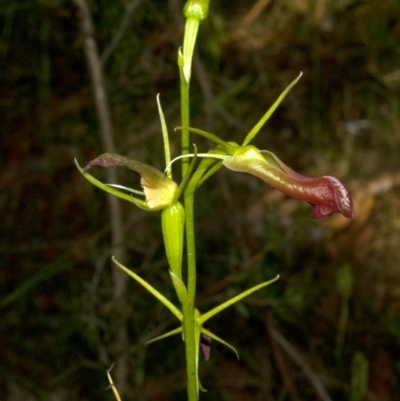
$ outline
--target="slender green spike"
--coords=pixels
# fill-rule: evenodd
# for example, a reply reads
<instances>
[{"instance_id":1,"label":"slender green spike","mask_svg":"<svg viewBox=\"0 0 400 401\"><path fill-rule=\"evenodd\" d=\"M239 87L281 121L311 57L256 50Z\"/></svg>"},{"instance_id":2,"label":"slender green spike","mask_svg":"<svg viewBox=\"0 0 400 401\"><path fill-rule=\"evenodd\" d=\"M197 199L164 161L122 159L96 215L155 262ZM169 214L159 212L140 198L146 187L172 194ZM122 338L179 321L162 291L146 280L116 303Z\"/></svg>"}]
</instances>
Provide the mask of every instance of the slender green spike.
<instances>
[{"instance_id":1,"label":"slender green spike","mask_svg":"<svg viewBox=\"0 0 400 401\"><path fill-rule=\"evenodd\" d=\"M150 340L145 343L146 346L150 344L166 338L182 332L182 326L178 328L168 332L164 334Z\"/></svg>"},{"instance_id":2,"label":"slender green spike","mask_svg":"<svg viewBox=\"0 0 400 401\"><path fill-rule=\"evenodd\" d=\"M204 328L202 328L201 331L204 334L208 336L218 342L224 345L230 349L234 352L238 360L241 358L239 358L239 354L238 352L234 347L211 332Z\"/></svg>"},{"instance_id":3,"label":"slender green spike","mask_svg":"<svg viewBox=\"0 0 400 401\"><path fill-rule=\"evenodd\" d=\"M210 311L203 314L199 317L198 322L202 325L209 319L228 307L248 296L254 292L259 290L271 284L279 279L279 274L273 279L268 281L260 284L249 289L234 297L220 305L216 307Z\"/></svg>"},{"instance_id":4,"label":"slender green spike","mask_svg":"<svg viewBox=\"0 0 400 401\"><path fill-rule=\"evenodd\" d=\"M165 297L158 291L148 283L139 276L129 269L116 260L113 255L112 261L119 267L151 293L151 294L165 305L181 322L182 320L182 314L178 308L174 305Z\"/></svg>"},{"instance_id":5,"label":"slender green spike","mask_svg":"<svg viewBox=\"0 0 400 401\"><path fill-rule=\"evenodd\" d=\"M257 123L247 135L243 142L243 145L246 145L250 143L254 138L260 130L265 123L270 117L292 88L298 82L302 75L302 71L297 78L285 89L274 103L270 108Z\"/></svg>"}]
</instances>

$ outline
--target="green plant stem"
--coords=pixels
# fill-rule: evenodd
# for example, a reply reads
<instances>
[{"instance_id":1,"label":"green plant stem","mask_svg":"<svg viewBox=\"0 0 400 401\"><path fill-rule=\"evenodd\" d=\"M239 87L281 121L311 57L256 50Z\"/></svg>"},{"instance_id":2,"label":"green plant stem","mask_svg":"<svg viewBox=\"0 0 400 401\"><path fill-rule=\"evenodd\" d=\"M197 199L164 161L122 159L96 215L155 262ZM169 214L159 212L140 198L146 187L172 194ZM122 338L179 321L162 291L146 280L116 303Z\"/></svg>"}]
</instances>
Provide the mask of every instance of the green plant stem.
<instances>
[{"instance_id":1,"label":"green plant stem","mask_svg":"<svg viewBox=\"0 0 400 401\"><path fill-rule=\"evenodd\" d=\"M194 305L196 292L196 263L195 242L194 219L194 194L201 179L204 174L215 161L211 159L203 159L198 168L191 178L184 193L186 224L186 244L188 272L187 281L187 301L183 307L183 327L185 339L187 370L188 389L189 401L193 401L198 400L198 379L197 374L198 364L197 357L198 353L196 339L196 334L195 309Z\"/></svg>"},{"instance_id":2,"label":"green plant stem","mask_svg":"<svg viewBox=\"0 0 400 401\"><path fill-rule=\"evenodd\" d=\"M185 193L185 203L186 241L188 274L187 279L187 286L188 298L189 302L194 301L196 293L196 256L195 243L194 220L194 191L188 190Z\"/></svg>"},{"instance_id":3,"label":"green plant stem","mask_svg":"<svg viewBox=\"0 0 400 401\"><path fill-rule=\"evenodd\" d=\"M198 401L198 385L197 370L196 349L195 326L195 307L194 307L196 291L196 261L195 244L193 200L194 200L194 191L185 191L184 198L185 209L186 237L187 267L187 297L182 306L183 316L183 325L185 344L187 371L187 381L188 397L189 401Z\"/></svg>"},{"instance_id":4,"label":"green plant stem","mask_svg":"<svg viewBox=\"0 0 400 401\"><path fill-rule=\"evenodd\" d=\"M187 262L187 289L188 295L186 301L182 304L183 320L183 327L185 343L187 378L188 401L198 401L198 383L196 353L195 322L195 310L194 306L196 291L196 264L194 222L194 213L193 208L194 200L194 191L184 191L185 222ZM183 128L181 135L181 155L189 154L189 131L185 128L189 126L190 115L189 96L189 84L186 80L183 71L181 60L181 54L178 54L178 61L180 76L181 108L181 123ZM182 161L182 176L185 177L189 167L189 159L185 157Z\"/></svg>"},{"instance_id":5,"label":"green plant stem","mask_svg":"<svg viewBox=\"0 0 400 401\"><path fill-rule=\"evenodd\" d=\"M194 302L189 300L182 305L183 319L183 328L185 344L186 362L187 377L187 381L188 401L198 401L198 378L196 354L195 328L194 307Z\"/></svg>"},{"instance_id":6,"label":"green plant stem","mask_svg":"<svg viewBox=\"0 0 400 401\"><path fill-rule=\"evenodd\" d=\"M180 83L181 105L181 122L182 126L181 139L181 155L185 155L189 153L190 140L189 137L189 132L186 127L189 127L190 116L189 95L189 85L186 81L181 64L181 55L179 51L178 60L180 75ZM182 162L182 177L185 177L187 171L189 167L189 159L183 157Z\"/></svg>"}]
</instances>

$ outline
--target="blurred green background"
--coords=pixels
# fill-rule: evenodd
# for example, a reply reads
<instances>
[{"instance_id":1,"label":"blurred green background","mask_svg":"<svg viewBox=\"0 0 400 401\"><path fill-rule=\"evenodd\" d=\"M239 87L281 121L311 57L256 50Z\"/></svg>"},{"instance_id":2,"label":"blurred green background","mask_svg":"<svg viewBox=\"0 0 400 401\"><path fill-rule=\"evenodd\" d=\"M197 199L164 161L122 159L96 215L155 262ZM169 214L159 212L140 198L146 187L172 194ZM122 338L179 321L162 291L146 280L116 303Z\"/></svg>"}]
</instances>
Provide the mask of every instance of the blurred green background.
<instances>
[{"instance_id":1,"label":"blurred green background","mask_svg":"<svg viewBox=\"0 0 400 401\"><path fill-rule=\"evenodd\" d=\"M400 2L396 0L245 0L241 1L211 0L209 18L201 25L192 83L192 125L239 142L285 88L302 71L304 75L254 141L259 148L271 150L298 172L311 176L334 175L347 184L353 193L356 215L352 222L335 216L323 221L312 220L310 206L283 196L253 177L222 170L200 190L196 201L198 261L198 308L204 311L244 289L280 274L282 279L210 321L208 328L237 347L242 360L213 342L210 361L200 361L201 381L208 391L201 400L400 400L400 45ZM82 165L103 152L90 81L82 46L83 39L76 5L64 0L3 0L0 5L0 214L0 399L6 401L57 400L114 400L105 372L115 360L128 368L123 380L124 400L186 400L183 346L179 335L145 348L144 343L176 323L163 307L133 281L129 281L125 306L113 304L113 279L110 258L110 228L105 194L89 185L78 173L72 161L75 156ZM160 94L172 140L173 154L179 153L179 134L172 129L179 125L179 96L176 57L182 38L184 2L179 0L90 1L100 52L105 52L117 32L122 32L120 40L103 65L118 152L163 169L164 160L155 95ZM123 203L125 244L131 267L176 303L169 279L157 213L149 214ZM191 138L203 152L211 145L198 136ZM121 174L121 183L132 186L137 178ZM115 341L122 327L128 335L126 344ZM124 19L127 29L119 30Z\"/></svg>"}]
</instances>

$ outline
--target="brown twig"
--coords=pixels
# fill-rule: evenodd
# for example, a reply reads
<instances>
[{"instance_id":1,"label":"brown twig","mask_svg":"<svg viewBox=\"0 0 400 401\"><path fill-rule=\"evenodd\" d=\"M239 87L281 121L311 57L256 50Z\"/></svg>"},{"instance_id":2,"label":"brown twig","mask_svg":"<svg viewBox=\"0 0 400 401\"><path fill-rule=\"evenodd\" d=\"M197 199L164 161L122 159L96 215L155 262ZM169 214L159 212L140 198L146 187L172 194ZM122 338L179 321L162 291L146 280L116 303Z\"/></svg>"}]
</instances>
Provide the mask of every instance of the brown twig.
<instances>
[{"instance_id":1,"label":"brown twig","mask_svg":"<svg viewBox=\"0 0 400 401\"><path fill-rule=\"evenodd\" d=\"M110 383L109 388L111 388L114 394L117 401L122 401L118 391L115 385L114 384L113 380L110 373L114 366L114 362L111 367L107 370L107 375L109 382Z\"/></svg>"},{"instance_id":2,"label":"brown twig","mask_svg":"<svg viewBox=\"0 0 400 401\"><path fill-rule=\"evenodd\" d=\"M282 348L291 358L302 370L305 375L313 386L320 399L323 401L332 401L323 384L320 378L314 370L309 366L301 355L290 343L276 328L271 325L269 328L270 335Z\"/></svg>"},{"instance_id":3,"label":"brown twig","mask_svg":"<svg viewBox=\"0 0 400 401\"><path fill-rule=\"evenodd\" d=\"M284 385L290 396L293 401L300 401L300 398L294 383L293 377L290 371L282 354L282 350L280 346L272 334L273 324L271 317L266 316L263 320L270 338L271 348L277 369L282 379Z\"/></svg>"},{"instance_id":4,"label":"brown twig","mask_svg":"<svg viewBox=\"0 0 400 401\"><path fill-rule=\"evenodd\" d=\"M126 5L126 9L124 15L121 20L121 22L118 29L111 40L109 45L105 49L101 55L100 60L102 67L108 59L112 53L116 48L123 37L127 28L128 28L131 16L133 12L137 7L140 4L141 0L132 0Z\"/></svg>"},{"instance_id":5,"label":"brown twig","mask_svg":"<svg viewBox=\"0 0 400 401\"><path fill-rule=\"evenodd\" d=\"M115 153L115 148L113 131L111 119L111 115L104 83L102 66L95 37L95 31L93 22L91 12L85 0L74 0L79 12L81 21L81 27L84 39L83 46L89 73L91 79L103 150L109 153ZM123 308L128 276L119 269L113 268L114 302L114 306L117 313L114 315L119 324L115 342L118 346L121 353L117 360L116 367L116 381L122 394L127 387L128 365L125 351L128 347L128 337L124 318L119 311ZM112 254L120 261L124 263L126 254L123 244L124 237L123 232L123 223L121 206L117 197L107 196L108 206L111 228L111 240ZM106 169L106 176L107 182L117 182L116 171L113 169Z\"/></svg>"},{"instance_id":6,"label":"brown twig","mask_svg":"<svg viewBox=\"0 0 400 401\"><path fill-rule=\"evenodd\" d=\"M268 6L271 0L258 0L244 17L234 32L230 35L229 40L240 41L245 35L248 28L254 24L256 20L264 9Z\"/></svg>"}]
</instances>

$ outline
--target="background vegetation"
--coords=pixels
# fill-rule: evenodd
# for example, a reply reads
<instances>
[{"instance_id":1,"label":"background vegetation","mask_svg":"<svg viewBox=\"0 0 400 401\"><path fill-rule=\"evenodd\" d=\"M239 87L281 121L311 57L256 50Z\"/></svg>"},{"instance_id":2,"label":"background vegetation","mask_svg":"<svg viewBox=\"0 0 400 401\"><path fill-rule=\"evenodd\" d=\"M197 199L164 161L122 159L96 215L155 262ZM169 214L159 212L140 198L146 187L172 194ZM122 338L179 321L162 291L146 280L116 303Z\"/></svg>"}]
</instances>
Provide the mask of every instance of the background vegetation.
<instances>
[{"instance_id":1,"label":"background vegetation","mask_svg":"<svg viewBox=\"0 0 400 401\"><path fill-rule=\"evenodd\" d=\"M335 216L322 222L310 219L311 207L283 197L253 177L221 171L200 192L197 204L199 275L198 308L205 309L249 286L281 273L281 280L210 322L211 330L236 345L242 357L239 363L228 351L213 344L210 361L201 363L202 384L209 389L203 400L359 400L350 386L360 368L352 369L352 362L366 359L370 374L367 400L397 400L400 393L400 162L400 3L396 0L246 0L240 1L212 0L208 18L201 28L192 89L192 125L238 142L301 70L304 75L258 137L257 147L271 150L297 171L310 175L334 175L346 182L353 192L357 216L350 222ZM85 182L74 167L74 156L83 164L102 152L90 82L84 58L78 13L73 3L61 0L3 0L0 6L0 118L1 124L0 225L0 400L112 400L104 371L122 354L127 356L129 371L124 400L182 400L186 399L182 343L178 336L145 348L144 342L174 324L167 311L133 282L129 282L127 302L121 309L112 303L113 284L106 196ZM160 93L170 131L179 124L179 100L176 55L182 39L182 0L138 0L119 43L103 64L118 152L163 169L162 143L155 98ZM173 297L163 250L158 214L147 214L124 203L125 241L130 265L165 294ZM90 2L100 51L106 50L133 2L100 0ZM130 343L116 344L116 332L126 326ZM137 177L121 175L121 181L132 186ZM206 142L195 136L200 151L206 149ZM177 151L179 135L172 138Z\"/></svg>"}]
</instances>

